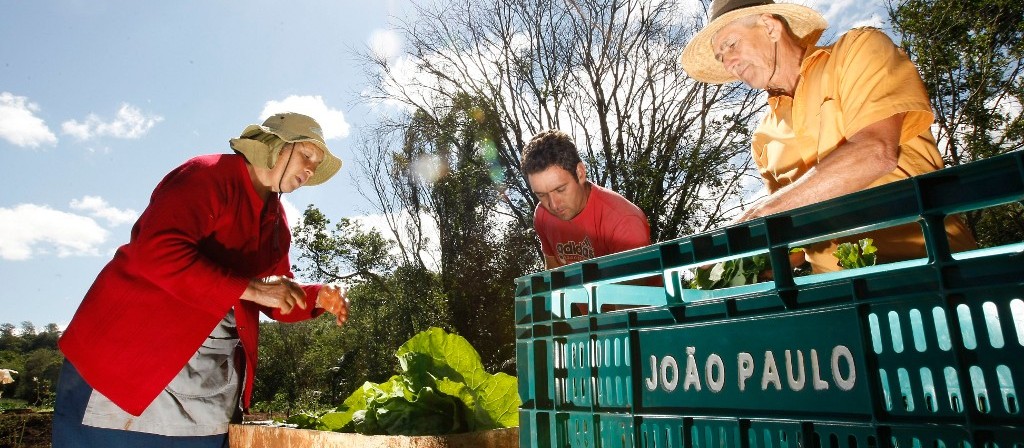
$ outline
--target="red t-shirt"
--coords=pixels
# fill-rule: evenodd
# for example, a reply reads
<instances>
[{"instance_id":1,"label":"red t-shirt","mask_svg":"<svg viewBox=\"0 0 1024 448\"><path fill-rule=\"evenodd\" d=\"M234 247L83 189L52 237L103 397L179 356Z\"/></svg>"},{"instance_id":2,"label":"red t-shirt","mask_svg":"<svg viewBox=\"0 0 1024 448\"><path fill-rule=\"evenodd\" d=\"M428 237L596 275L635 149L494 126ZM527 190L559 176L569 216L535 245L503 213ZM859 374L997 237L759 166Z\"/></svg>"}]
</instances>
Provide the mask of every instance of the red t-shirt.
<instances>
[{"instance_id":1,"label":"red t-shirt","mask_svg":"<svg viewBox=\"0 0 1024 448\"><path fill-rule=\"evenodd\" d=\"M597 185L590 184L591 190L585 206L577 216L568 221L561 220L538 204L535 213L534 225L542 244L542 249L545 256L554 257L559 265L565 265L588 259L649 245L651 243L649 222L643 212L636 206L615 192Z\"/></svg>"}]
</instances>

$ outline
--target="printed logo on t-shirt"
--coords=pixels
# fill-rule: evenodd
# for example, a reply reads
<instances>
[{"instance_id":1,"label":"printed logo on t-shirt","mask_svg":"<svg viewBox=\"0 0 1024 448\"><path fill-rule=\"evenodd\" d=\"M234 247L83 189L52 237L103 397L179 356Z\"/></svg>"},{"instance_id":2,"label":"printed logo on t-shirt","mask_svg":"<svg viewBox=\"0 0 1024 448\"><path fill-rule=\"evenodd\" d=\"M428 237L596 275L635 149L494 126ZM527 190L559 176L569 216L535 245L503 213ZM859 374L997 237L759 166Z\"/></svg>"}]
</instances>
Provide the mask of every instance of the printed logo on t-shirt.
<instances>
[{"instance_id":1,"label":"printed logo on t-shirt","mask_svg":"<svg viewBox=\"0 0 1024 448\"><path fill-rule=\"evenodd\" d=\"M581 242L571 241L556 244L556 256L561 264L569 264L595 257L595 252L589 236L585 236Z\"/></svg>"}]
</instances>

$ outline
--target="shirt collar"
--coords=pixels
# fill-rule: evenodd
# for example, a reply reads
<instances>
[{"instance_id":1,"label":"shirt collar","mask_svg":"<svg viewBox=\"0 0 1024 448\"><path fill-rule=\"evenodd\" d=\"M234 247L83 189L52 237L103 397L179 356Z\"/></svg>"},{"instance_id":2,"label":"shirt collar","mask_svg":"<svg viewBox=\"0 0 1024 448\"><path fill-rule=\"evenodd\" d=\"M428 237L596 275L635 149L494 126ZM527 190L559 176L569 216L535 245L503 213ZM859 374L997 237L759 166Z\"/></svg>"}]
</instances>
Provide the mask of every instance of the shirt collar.
<instances>
[{"instance_id":1,"label":"shirt collar","mask_svg":"<svg viewBox=\"0 0 1024 448\"><path fill-rule=\"evenodd\" d=\"M802 76L811 64L812 64L820 58L831 53L831 47L818 47L816 46L809 49L805 54L805 56L801 64L800 71Z\"/></svg>"},{"instance_id":2,"label":"shirt collar","mask_svg":"<svg viewBox=\"0 0 1024 448\"><path fill-rule=\"evenodd\" d=\"M815 46L808 49L801 63L799 72L801 77L802 78L813 63L831 52L831 47L819 47ZM784 97L788 97L788 95L773 95L769 94L767 102L773 108L777 107L780 100ZM799 90L799 82L797 87Z\"/></svg>"}]
</instances>

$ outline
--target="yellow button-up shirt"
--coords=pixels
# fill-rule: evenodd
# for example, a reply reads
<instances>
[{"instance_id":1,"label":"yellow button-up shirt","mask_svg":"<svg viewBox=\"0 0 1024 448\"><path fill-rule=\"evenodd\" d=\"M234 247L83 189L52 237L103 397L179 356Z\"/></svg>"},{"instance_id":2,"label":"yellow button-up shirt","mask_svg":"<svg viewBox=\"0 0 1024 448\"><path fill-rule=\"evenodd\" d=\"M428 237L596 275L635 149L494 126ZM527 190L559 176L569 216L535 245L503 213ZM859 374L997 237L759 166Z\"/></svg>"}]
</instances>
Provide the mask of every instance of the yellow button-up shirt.
<instances>
[{"instance_id":1,"label":"yellow button-up shirt","mask_svg":"<svg viewBox=\"0 0 1024 448\"><path fill-rule=\"evenodd\" d=\"M898 168L876 180L869 187L880 185L943 168L943 162L929 128L934 119L926 89L914 65L898 47L881 31L870 28L859 28L846 33L833 46L810 48L802 63L799 81L792 97L782 95L770 96L768 113L754 133L752 141L753 156L769 191L774 192L794 182L852 136L867 126L900 113L905 113L900 138ZM911 224L817 244L804 248L815 272L827 272L839 269L833 253L837 244L865 237L874 238L880 263L925 256L923 235L920 226ZM946 221L952 250L958 251L976 247L973 239L960 219L952 218Z\"/></svg>"}]
</instances>

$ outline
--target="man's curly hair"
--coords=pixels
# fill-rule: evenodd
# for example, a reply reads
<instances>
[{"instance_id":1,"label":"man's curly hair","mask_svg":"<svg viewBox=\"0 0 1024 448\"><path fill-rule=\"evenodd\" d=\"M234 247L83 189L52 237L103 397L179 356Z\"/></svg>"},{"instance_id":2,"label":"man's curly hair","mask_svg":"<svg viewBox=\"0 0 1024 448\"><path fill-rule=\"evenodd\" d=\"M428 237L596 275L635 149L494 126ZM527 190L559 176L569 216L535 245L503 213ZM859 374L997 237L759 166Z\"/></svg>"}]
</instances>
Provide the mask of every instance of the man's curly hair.
<instances>
[{"instance_id":1,"label":"man's curly hair","mask_svg":"<svg viewBox=\"0 0 1024 448\"><path fill-rule=\"evenodd\" d=\"M569 172L575 180L579 181L576 174L576 167L582 161L575 145L570 136L560 130L549 129L535 135L524 148L522 154L521 167L526 176L541 172L552 166L558 166Z\"/></svg>"}]
</instances>

